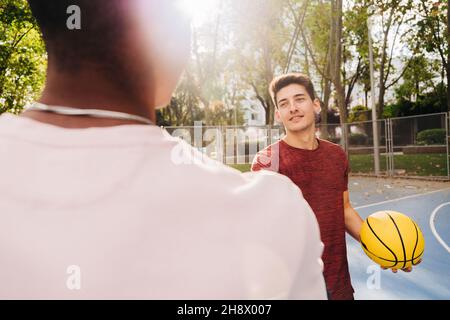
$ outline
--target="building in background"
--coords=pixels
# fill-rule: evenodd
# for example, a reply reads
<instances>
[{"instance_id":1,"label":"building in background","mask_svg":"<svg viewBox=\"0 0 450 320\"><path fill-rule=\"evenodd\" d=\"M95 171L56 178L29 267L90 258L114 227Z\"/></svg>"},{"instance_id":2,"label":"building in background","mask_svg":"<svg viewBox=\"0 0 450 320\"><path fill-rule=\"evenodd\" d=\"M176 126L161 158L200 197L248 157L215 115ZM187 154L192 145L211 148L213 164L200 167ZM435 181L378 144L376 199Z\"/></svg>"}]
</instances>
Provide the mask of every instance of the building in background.
<instances>
[{"instance_id":1,"label":"building in background","mask_svg":"<svg viewBox=\"0 0 450 320\"><path fill-rule=\"evenodd\" d=\"M246 126L258 126L265 125L265 111L263 107L259 105L260 104L256 101L250 100L245 100L241 102L242 106L242 108L244 111L244 121Z\"/></svg>"}]
</instances>

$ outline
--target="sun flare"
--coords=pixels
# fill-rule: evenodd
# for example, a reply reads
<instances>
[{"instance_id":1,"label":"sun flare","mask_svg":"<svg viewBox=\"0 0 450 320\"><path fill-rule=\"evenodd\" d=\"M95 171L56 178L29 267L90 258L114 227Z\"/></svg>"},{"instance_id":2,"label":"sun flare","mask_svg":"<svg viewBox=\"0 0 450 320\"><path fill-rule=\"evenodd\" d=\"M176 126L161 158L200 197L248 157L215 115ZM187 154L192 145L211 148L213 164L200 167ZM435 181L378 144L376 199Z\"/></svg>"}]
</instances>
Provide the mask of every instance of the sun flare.
<instances>
[{"instance_id":1,"label":"sun flare","mask_svg":"<svg viewBox=\"0 0 450 320\"><path fill-rule=\"evenodd\" d=\"M178 0L178 6L185 14L189 16L192 21L194 25L201 25L213 16L219 11L220 7L220 0Z\"/></svg>"}]
</instances>

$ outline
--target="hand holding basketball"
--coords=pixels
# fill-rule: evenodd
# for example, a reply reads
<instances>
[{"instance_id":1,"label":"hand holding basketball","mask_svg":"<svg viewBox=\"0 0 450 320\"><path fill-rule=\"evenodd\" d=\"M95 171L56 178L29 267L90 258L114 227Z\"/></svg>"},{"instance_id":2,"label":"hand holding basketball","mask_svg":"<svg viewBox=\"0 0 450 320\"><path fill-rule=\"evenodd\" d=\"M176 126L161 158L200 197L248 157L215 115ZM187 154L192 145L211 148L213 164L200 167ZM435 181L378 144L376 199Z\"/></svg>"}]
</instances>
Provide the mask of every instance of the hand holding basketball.
<instances>
[{"instance_id":1,"label":"hand holding basketball","mask_svg":"<svg viewBox=\"0 0 450 320\"><path fill-rule=\"evenodd\" d=\"M407 267L409 268L401 269L403 272L407 272L408 273L412 271L412 267ZM391 268L391 270L393 273L397 273L398 269ZM384 270L386 270L390 268L384 267L380 267ZM421 259L416 263L417 266L420 262L421 263L422 260Z\"/></svg>"}]
</instances>

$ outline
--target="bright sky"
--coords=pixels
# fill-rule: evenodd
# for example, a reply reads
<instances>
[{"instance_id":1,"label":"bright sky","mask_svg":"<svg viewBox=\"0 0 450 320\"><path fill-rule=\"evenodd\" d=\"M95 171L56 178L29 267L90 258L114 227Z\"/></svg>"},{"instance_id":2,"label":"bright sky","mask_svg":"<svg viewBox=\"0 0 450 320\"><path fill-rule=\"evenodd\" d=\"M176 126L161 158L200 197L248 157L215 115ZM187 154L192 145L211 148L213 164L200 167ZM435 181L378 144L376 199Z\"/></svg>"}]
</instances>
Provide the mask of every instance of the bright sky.
<instances>
[{"instance_id":1,"label":"bright sky","mask_svg":"<svg viewBox=\"0 0 450 320\"><path fill-rule=\"evenodd\" d=\"M220 0L178 0L179 2L178 4L182 11L189 15L193 21L194 26L199 26L205 23L209 19L216 16L216 15L220 9Z\"/></svg>"}]
</instances>

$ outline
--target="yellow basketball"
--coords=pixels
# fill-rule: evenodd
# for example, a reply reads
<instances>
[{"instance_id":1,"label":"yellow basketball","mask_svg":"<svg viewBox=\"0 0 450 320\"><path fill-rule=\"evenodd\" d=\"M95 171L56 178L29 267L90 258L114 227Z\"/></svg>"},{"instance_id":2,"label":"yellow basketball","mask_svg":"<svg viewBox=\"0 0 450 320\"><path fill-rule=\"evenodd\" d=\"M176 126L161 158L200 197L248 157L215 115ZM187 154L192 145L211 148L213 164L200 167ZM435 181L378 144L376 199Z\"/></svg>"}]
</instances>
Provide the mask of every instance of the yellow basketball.
<instances>
[{"instance_id":1,"label":"yellow basketball","mask_svg":"<svg viewBox=\"0 0 450 320\"><path fill-rule=\"evenodd\" d=\"M394 211L380 211L370 215L364 222L360 234L361 244L366 255L382 267L399 269L406 268L416 265L424 253L424 248L425 244L423 235L417 224L409 217L401 213Z\"/></svg>"}]
</instances>

